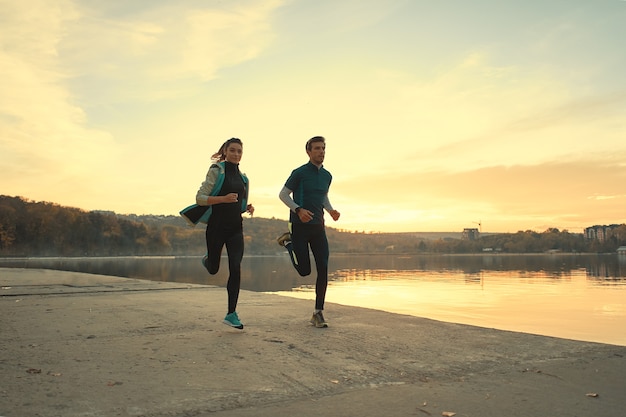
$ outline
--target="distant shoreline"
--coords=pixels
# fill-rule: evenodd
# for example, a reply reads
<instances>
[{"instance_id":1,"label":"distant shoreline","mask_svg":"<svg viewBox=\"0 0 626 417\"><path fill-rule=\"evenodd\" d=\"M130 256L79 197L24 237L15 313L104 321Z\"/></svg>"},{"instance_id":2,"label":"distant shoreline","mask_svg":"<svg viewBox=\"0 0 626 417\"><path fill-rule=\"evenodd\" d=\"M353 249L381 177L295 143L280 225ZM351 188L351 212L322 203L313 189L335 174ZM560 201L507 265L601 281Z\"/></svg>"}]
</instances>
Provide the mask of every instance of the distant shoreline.
<instances>
[{"instance_id":1,"label":"distant shoreline","mask_svg":"<svg viewBox=\"0 0 626 417\"><path fill-rule=\"evenodd\" d=\"M620 255L616 252L607 252L603 253L589 252L537 252L519 253L497 252L467 253L453 253L449 254L443 253L401 253L363 252L355 253L340 252L336 253L331 253L330 257L370 256L393 257L414 257L418 256L439 257L473 257L496 256L500 257L507 256L607 256ZM189 255L117 255L87 256L0 256L0 264L3 260L10 261L45 259L128 259L134 258L145 259L153 258L163 259L167 258L172 259L195 258L203 255L195 254ZM244 254L244 258L257 258L280 257L285 255L281 253L275 254ZM226 257L226 253L221 256Z\"/></svg>"}]
</instances>

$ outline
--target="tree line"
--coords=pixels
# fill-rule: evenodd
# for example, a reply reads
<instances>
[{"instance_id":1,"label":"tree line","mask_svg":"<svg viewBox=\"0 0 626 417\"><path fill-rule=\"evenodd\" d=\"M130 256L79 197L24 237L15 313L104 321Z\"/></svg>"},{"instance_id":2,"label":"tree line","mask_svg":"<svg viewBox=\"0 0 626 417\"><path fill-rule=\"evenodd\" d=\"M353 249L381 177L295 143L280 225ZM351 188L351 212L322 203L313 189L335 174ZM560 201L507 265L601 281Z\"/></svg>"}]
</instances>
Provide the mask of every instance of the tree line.
<instances>
[{"instance_id":1,"label":"tree line","mask_svg":"<svg viewBox=\"0 0 626 417\"><path fill-rule=\"evenodd\" d=\"M124 215L103 211L85 211L48 202L31 201L22 197L2 196L0 198L0 256L6 257L25 256L95 256L200 255L205 252L205 228L201 226L190 228L180 216L149 215ZM612 231L605 241L587 240L579 233L571 233L552 228L543 232L527 231L503 234L486 234L475 240L461 240L461 233L431 234L427 237L419 233L372 233L347 231L328 227L327 232L332 253L388 253L403 254L426 253L450 254L495 252L510 253L539 253L551 251L570 252L615 252L619 246L626 245L626 225L621 225ZM247 255L272 255L285 251L276 244L275 238L287 230L287 221L271 218L244 218L245 249Z\"/></svg>"}]
</instances>

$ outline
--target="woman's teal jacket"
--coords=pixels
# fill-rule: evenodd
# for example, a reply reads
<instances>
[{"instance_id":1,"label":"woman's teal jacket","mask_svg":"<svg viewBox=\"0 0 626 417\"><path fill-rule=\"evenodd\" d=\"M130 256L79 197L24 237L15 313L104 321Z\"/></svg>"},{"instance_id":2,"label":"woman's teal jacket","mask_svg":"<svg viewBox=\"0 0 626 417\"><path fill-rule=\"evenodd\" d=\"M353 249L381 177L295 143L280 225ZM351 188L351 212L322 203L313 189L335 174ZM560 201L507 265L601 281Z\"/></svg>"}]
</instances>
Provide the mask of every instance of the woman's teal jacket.
<instances>
[{"instance_id":1,"label":"woman's teal jacket","mask_svg":"<svg viewBox=\"0 0 626 417\"><path fill-rule=\"evenodd\" d=\"M215 196L219 193L224 182L225 174L225 162L219 162L211 165L204 181L197 195L203 195L206 190L210 190L209 196ZM201 199L197 198L197 203L189 206L179 212L182 217L186 220L189 225L194 226L200 223L207 223L212 213L212 205L199 204ZM249 181L247 177L244 173L240 173L244 184L244 195L241 202L241 212L244 213L247 209L247 203L249 188Z\"/></svg>"}]
</instances>

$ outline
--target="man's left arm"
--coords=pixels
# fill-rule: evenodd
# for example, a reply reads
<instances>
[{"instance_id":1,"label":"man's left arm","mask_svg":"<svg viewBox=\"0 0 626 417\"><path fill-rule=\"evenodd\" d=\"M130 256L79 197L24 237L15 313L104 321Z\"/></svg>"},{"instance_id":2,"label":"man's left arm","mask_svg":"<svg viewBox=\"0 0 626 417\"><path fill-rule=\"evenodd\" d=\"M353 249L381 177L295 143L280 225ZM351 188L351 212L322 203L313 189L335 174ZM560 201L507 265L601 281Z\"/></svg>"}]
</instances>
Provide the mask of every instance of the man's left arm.
<instances>
[{"instance_id":1,"label":"man's left arm","mask_svg":"<svg viewBox=\"0 0 626 417\"><path fill-rule=\"evenodd\" d=\"M329 199L328 194L326 194L323 201L323 206L333 219L334 221L338 220L340 216L340 212L339 212L333 208L331 204Z\"/></svg>"}]
</instances>

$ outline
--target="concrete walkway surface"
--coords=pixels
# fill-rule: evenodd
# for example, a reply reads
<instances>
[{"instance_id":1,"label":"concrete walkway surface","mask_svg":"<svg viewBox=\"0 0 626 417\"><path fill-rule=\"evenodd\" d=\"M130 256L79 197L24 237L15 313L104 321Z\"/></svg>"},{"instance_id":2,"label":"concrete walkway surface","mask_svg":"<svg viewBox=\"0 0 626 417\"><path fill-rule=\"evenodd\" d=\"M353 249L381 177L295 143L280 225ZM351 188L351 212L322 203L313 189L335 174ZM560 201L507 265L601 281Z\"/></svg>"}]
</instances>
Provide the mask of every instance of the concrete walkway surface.
<instances>
[{"instance_id":1,"label":"concrete walkway surface","mask_svg":"<svg viewBox=\"0 0 626 417\"><path fill-rule=\"evenodd\" d=\"M323 417L464 416L480 417L585 416L593 417L626 415L626 347L576 341L455 324L329 303L324 313L331 327L319 330L309 324L314 302L270 294L241 291L238 312L246 328L240 332L221 323L226 311L226 290L220 287L148 281L60 271L0 268L0 417L101 417L124 416L159 417L259 417L272 416Z\"/></svg>"}]
</instances>

